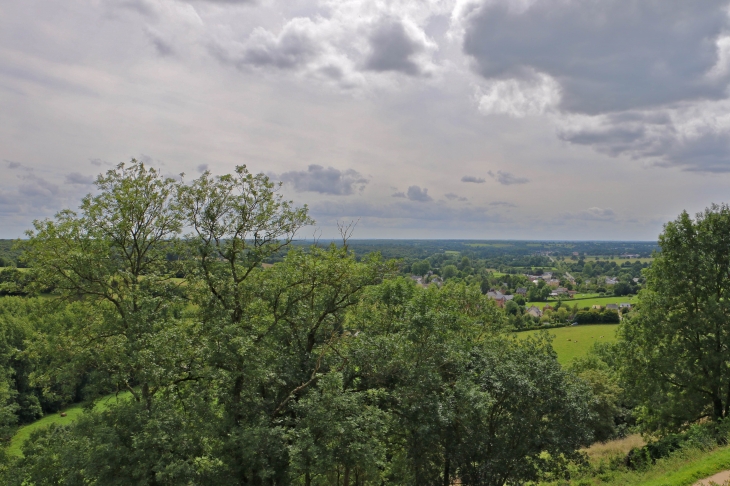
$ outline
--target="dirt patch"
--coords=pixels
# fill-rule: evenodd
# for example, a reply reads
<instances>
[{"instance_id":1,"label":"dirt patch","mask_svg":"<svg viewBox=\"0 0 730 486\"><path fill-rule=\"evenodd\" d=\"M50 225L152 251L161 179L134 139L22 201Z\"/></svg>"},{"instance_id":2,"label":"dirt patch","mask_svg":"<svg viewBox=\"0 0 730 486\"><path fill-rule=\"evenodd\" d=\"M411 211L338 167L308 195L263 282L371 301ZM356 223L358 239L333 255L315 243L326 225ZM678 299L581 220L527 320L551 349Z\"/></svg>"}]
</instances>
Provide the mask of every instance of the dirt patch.
<instances>
[{"instance_id":1,"label":"dirt patch","mask_svg":"<svg viewBox=\"0 0 730 486\"><path fill-rule=\"evenodd\" d=\"M693 486L707 486L714 485L727 486L730 482L730 469L716 474L712 476L701 480L693 484Z\"/></svg>"}]
</instances>

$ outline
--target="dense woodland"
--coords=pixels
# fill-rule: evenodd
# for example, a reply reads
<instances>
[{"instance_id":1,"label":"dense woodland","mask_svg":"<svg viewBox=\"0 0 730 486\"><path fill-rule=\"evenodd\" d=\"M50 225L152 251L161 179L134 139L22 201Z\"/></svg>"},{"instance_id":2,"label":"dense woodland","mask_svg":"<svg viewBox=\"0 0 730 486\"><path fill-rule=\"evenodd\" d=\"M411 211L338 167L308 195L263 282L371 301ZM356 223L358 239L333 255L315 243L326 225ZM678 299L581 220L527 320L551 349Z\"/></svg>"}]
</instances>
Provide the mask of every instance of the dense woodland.
<instances>
[{"instance_id":1,"label":"dense woodland","mask_svg":"<svg viewBox=\"0 0 730 486\"><path fill-rule=\"evenodd\" d=\"M0 478L3 484L278 485L500 485L542 480L566 480L584 460L579 448L638 430L663 443L677 444L697 430L719 444L727 440L725 419L730 411L730 275L730 207L715 205L693 219L685 213L666 225L653 263L616 264L615 258L628 252L649 256L656 246L642 243L550 243L504 242L474 246L474 242L356 242L345 229L339 244L295 242L296 235L312 222L306 211L280 198L273 183L240 167L231 175L216 178L208 173L189 183L174 181L134 161L98 177L96 194L85 197L77 210L63 210L52 220L36 221L25 239L2 252L9 272L0 289L0 424L5 441L17 427L70 403L87 402L89 410L73 424L39 430L23 445L22 456L0 456ZM574 273L584 281L609 274L622 282L640 278L639 304L620 324L618 344L597 346L588 356L562 368L546 333L522 340L513 334L515 315L486 297L484 287L501 286L506 292L523 283L517 268ZM670 447L638 450L623 467L641 467ZM442 285L418 286L410 275L443 275ZM116 395L103 409L92 409L95 400ZM593 250L601 261L586 261Z\"/></svg>"}]
</instances>

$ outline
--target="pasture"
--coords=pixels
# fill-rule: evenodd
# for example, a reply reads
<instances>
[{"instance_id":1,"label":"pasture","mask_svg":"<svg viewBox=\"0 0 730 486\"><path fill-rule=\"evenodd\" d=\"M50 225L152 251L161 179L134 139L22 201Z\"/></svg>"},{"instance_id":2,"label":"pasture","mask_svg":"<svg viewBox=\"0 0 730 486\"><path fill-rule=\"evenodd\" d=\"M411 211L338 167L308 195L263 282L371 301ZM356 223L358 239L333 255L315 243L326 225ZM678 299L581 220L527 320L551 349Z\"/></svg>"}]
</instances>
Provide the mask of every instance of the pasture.
<instances>
[{"instance_id":1,"label":"pasture","mask_svg":"<svg viewBox=\"0 0 730 486\"><path fill-rule=\"evenodd\" d=\"M562 305L567 306L571 308L577 304L579 309L583 309L585 307L591 307L594 305L600 305L604 307L608 304L612 304L629 303L634 304L636 301L636 296L625 296L617 297L613 296L607 297L590 297L580 298L577 296L572 299L567 298L562 300ZM557 302L557 300L549 300L546 302L527 302L526 307L535 306L542 309L546 305L554 306Z\"/></svg>"},{"instance_id":2,"label":"pasture","mask_svg":"<svg viewBox=\"0 0 730 486\"><path fill-rule=\"evenodd\" d=\"M574 358L586 355L595 342L599 341L604 342L616 342L616 334L617 324L597 324L595 325L586 325L572 326L560 328L548 329L547 333L554 337L552 345L558 356L558 360L562 366L568 365ZM517 337L522 339L545 331L541 330L531 330L517 333Z\"/></svg>"}]
</instances>

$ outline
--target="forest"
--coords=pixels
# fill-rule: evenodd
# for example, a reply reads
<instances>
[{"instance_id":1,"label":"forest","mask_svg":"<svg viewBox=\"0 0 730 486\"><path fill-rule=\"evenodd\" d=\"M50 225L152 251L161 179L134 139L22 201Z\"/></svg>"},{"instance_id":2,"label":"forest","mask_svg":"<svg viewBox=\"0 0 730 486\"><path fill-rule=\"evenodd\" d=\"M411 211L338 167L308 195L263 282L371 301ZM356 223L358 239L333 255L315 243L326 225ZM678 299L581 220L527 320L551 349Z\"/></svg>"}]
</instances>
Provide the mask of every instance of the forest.
<instances>
[{"instance_id":1,"label":"forest","mask_svg":"<svg viewBox=\"0 0 730 486\"><path fill-rule=\"evenodd\" d=\"M730 207L714 205L694 218L685 213L666 225L657 245L641 243L541 243L537 250L528 243L425 242L396 244L353 240L346 226L338 243L297 241L297 234L313 223L306 209L283 199L274 182L241 166L228 176L205 174L187 183L168 178L134 160L97 177L95 193L84 198L77 209L63 209L52 219L35 221L26 238L3 250L14 276L0 282L0 433L7 442L19 427L73 403L83 403L86 411L72 423L35 430L17 455L5 451L0 457L0 480L9 485L384 485L495 485L569 481L586 464L582 447L640 431L652 441L638 450L620 467L641 468L699 435L715 444L727 443L730 406L730 247ZM598 345L568 366L560 366L548 332L518 338L508 314L484 293L482 277L471 262L494 273L509 261L514 266L578 265L581 257L610 255L630 253L655 257L651 265L615 265L642 280L636 308L620 323L617 342ZM439 285L418 286L411 277L413 266L425 260L441 270L451 251L463 252L456 273Z\"/></svg>"}]
</instances>

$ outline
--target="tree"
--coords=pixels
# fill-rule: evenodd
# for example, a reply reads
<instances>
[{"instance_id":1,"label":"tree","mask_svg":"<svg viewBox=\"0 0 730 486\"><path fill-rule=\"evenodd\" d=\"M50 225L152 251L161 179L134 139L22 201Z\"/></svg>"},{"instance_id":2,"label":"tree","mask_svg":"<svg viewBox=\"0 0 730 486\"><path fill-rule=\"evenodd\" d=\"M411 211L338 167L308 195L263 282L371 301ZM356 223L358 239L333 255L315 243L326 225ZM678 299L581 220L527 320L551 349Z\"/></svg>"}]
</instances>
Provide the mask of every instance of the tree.
<instances>
[{"instance_id":1,"label":"tree","mask_svg":"<svg viewBox=\"0 0 730 486\"><path fill-rule=\"evenodd\" d=\"M620 329L626 363L622 370L624 381L643 406L642 419L645 427L655 430L675 430L705 417L717 420L727 417L730 410L730 206L713 205L693 218L685 211L674 221L667 223L658 241L661 251L645 274L647 279L645 289L640 292L637 309Z\"/></svg>"},{"instance_id":2,"label":"tree","mask_svg":"<svg viewBox=\"0 0 730 486\"><path fill-rule=\"evenodd\" d=\"M30 264L36 290L51 287L65 301L81 300L87 312L58 336L47 336L64 343L63 348L71 351L55 364L66 370L72 385L80 373L94 368L97 393L126 389L139 401L151 408L153 396L170 383L189 378L197 355L194 349L180 347L191 330L188 322L180 318L184 303L179 291L180 283L175 280L179 264L168 259L169 252L175 252L183 222L177 200L177 182L133 160L130 165L120 164L95 181L100 194L84 196L78 212L63 209L53 220L34 221L34 230L27 232L28 240L20 245L25 250L24 259ZM46 385L58 378L46 373Z\"/></svg>"},{"instance_id":3,"label":"tree","mask_svg":"<svg viewBox=\"0 0 730 486\"><path fill-rule=\"evenodd\" d=\"M445 280L451 278L455 277L458 273L459 271L455 265L445 265L441 270L441 275Z\"/></svg>"},{"instance_id":4,"label":"tree","mask_svg":"<svg viewBox=\"0 0 730 486\"><path fill-rule=\"evenodd\" d=\"M415 275L423 276L431 269L429 261L425 259L417 262L414 262L411 266L411 272Z\"/></svg>"}]
</instances>

